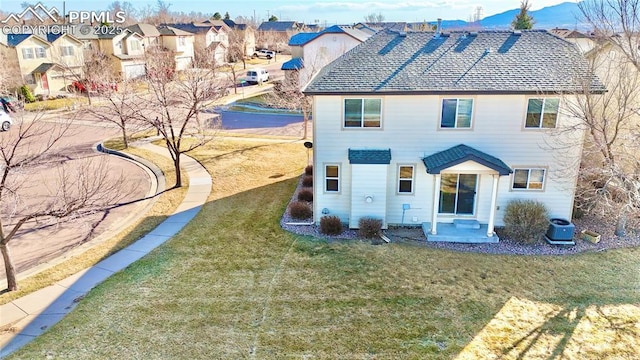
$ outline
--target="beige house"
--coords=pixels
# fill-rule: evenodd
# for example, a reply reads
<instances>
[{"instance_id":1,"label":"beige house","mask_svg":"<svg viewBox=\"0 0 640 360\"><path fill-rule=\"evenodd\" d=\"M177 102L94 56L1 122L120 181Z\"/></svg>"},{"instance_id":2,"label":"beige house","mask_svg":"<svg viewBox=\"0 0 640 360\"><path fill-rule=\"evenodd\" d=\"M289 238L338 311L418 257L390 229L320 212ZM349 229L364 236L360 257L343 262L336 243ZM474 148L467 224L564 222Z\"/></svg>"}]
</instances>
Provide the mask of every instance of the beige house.
<instances>
[{"instance_id":1,"label":"beige house","mask_svg":"<svg viewBox=\"0 0 640 360\"><path fill-rule=\"evenodd\" d=\"M251 26L247 24L236 23L232 20L222 20L231 30L229 37L230 46L234 46L232 42L237 42L241 44L243 49L243 55L246 57L250 57L255 53L256 49L256 30Z\"/></svg>"},{"instance_id":2,"label":"beige house","mask_svg":"<svg viewBox=\"0 0 640 360\"><path fill-rule=\"evenodd\" d=\"M198 23L188 23L168 24L167 26L193 34L194 38L194 57L205 56L212 58L208 60L215 60L215 64L222 64L226 63L228 57L229 39L229 32L228 27L215 26L209 21Z\"/></svg>"},{"instance_id":3,"label":"beige house","mask_svg":"<svg viewBox=\"0 0 640 360\"><path fill-rule=\"evenodd\" d=\"M549 30L551 33L564 39L574 44L582 53L586 53L592 50L597 44L595 39L593 35L575 30L572 30L560 28L556 28Z\"/></svg>"},{"instance_id":4,"label":"beige house","mask_svg":"<svg viewBox=\"0 0 640 360\"><path fill-rule=\"evenodd\" d=\"M14 55L7 56L8 60L17 61L19 72L21 75L23 83L28 85L34 94L44 94L49 95L56 92L66 90L66 85L70 84L69 80L65 78L65 71L64 67L56 63L54 57L52 49L53 45L43 38L32 34L7 34L7 52L13 52ZM78 42L74 42L69 35L68 41L60 41L68 52L81 53L81 48Z\"/></svg>"},{"instance_id":5,"label":"beige house","mask_svg":"<svg viewBox=\"0 0 640 360\"><path fill-rule=\"evenodd\" d=\"M192 66L194 58L194 34L169 26L159 26L158 30L160 34L161 43L161 47L173 53L175 58L176 71L184 70Z\"/></svg>"},{"instance_id":6,"label":"beige house","mask_svg":"<svg viewBox=\"0 0 640 360\"><path fill-rule=\"evenodd\" d=\"M110 34L100 35L98 41L100 50L105 54L112 57L115 74L124 79L130 79L142 76L146 74L146 68L144 56L144 39L142 35L125 28L122 32L116 35Z\"/></svg>"},{"instance_id":7,"label":"beige house","mask_svg":"<svg viewBox=\"0 0 640 360\"><path fill-rule=\"evenodd\" d=\"M82 79L83 75L84 57L83 42L71 35L67 34L47 34L47 40L51 45L50 50L52 62L60 66L63 70L63 76L56 74L52 74L52 78L49 81L49 87L53 89L62 90L66 90L68 85L75 81Z\"/></svg>"}]
</instances>

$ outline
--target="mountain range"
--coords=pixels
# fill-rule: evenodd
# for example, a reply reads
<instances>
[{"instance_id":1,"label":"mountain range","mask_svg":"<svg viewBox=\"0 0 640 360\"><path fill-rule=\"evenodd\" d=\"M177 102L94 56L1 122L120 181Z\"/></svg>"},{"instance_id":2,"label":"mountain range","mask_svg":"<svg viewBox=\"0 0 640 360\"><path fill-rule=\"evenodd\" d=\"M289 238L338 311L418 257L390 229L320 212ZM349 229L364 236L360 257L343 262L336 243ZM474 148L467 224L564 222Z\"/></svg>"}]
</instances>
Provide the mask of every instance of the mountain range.
<instances>
[{"instance_id":1,"label":"mountain range","mask_svg":"<svg viewBox=\"0 0 640 360\"><path fill-rule=\"evenodd\" d=\"M586 30L590 28L586 23L580 21L581 13L577 3L573 2L565 2L560 4L543 8L539 10L528 12L534 18L534 29L539 29L566 28L571 29ZM486 29L507 29L511 27L511 23L519 12L519 8L517 8L483 18L480 23L480 26ZM442 23L443 28L459 28L471 26L469 22L461 20L443 20Z\"/></svg>"}]
</instances>

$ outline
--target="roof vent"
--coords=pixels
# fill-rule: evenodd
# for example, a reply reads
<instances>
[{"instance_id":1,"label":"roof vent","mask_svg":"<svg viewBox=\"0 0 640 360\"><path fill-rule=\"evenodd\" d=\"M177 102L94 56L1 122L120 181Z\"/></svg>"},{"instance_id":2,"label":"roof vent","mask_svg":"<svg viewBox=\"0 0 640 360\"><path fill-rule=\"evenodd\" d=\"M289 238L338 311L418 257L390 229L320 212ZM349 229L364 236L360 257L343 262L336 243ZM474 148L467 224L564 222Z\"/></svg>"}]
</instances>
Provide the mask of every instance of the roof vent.
<instances>
[{"instance_id":1,"label":"roof vent","mask_svg":"<svg viewBox=\"0 0 640 360\"><path fill-rule=\"evenodd\" d=\"M407 35L407 33L403 31L400 31L399 33L399 37L406 37Z\"/></svg>"},{"instance_id":2,"label":"roof vent","mask_svg":"<svg viewBox=\"0 0 640 360\"><path fill-rule=\"evenodd\" d=\"M471 37L476 37L478 36L478 32L477 32L473 31L475 32L470 32L469 35Z\"/></svg>"},{"instance_id":3,"label":"roof vent","mask_svg":"<svg viewBox=\"0 0 640 360\"><path fill-rule=\"evenodd\" d=\"M522 35L522 31L520 30L514 30L513 33L513 35L518 36Z\"/></svg>"},{"instance_id":4,"label":"roof vent","mask_svg":"<svg viewBox=\"0 0 640 360\"><path fill-rule=\"evenodd\" d=\"M436 34L435 32L434 38L437 39L442 35L442 19L440 18L438 18L437 21Z\"/></svg>"}]
</instances>

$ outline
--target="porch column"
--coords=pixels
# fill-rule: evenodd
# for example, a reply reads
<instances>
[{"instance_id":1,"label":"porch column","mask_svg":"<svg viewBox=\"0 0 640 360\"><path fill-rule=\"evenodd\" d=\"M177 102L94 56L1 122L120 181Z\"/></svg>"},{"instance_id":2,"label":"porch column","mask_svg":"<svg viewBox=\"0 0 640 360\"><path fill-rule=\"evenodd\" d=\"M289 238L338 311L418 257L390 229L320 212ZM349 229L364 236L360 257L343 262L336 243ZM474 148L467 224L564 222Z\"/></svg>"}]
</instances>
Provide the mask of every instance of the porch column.
<instances>
[{"instance_id":1,"label":"porch column","mask_svg":"<svg viewBox=\"0 0 640 360\"><path fill-rule=\"evenodd\" d=\"M441 183L441 174L435 174L434 188L433 195L433 205L432 214L431 229L430 233L433 235L437 235L437 216L439 208L439 195Z\"/></svg>"},{"instance_id":2,"label":"porch column","mask_svg":"<svg viewBox=\"0 0 640 360\"><path fill-rule=\"evenodd\" d=\"M496 211L497 195L499 175L492 175L493 181L491 201L488 226L487 235L488 237L492 237L494 234L495 215Z\"/></svg>"}]
</instances>

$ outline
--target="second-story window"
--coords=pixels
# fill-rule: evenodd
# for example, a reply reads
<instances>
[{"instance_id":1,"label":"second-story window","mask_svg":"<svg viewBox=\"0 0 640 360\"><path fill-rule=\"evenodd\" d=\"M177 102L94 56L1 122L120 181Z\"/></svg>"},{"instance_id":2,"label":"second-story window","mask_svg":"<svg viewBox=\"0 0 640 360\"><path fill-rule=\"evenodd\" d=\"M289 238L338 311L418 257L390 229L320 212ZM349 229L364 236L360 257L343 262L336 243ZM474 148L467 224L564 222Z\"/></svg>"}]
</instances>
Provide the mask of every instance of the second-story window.
<instances>
[{"instance_id":1,"label":"second-story window","mask_svg":"<svg viewBox=\"0 0 640 360\"><path fill-rule=\"evenodd\" d=\"M140 42L136 40L131 40L130 44L131 46L131 50L133 51L137 51L141 50Z\"/></svg>"},{"instance_id":2,"label":"second-story window","mask_svg":"<svg viewBox=\"0 0 640 360\"><path fill-rule=\"evenodd\" d=\"M73 46L61 46L61 55L64 56L72 56L74 55L74 51Z\"/></svg>"},{"instance_id":3,"label":"second-story window","mask_svg":"<svg viewBox=\"0 0 640 360\"><path fill-rule=\"evenodd\" d=\"M557 98L532 98L528 100L528 104L525 127L528 128L555 128L559 110L559 104L560 100Z\"/></svg>"},{"instance_id":4,"label":"second-story window","mask_svg":"<svg viewBox=\"0 0 640 360\"><path fill-rule=\"evenodd\" d=\"M361 128L366 127L377 128L381 128L381 99L344 99L344 128Z\"/></svg>"},{"instance_id":5,"label":"second-story window","mask_svg":"<svg viewBox=\"0 0 640 360\"><path fill-rule=\"evenodd\" d=\"M33 59L34 57L34 55L33 48L24 48L23 47L22 52L23 59Z\"/></svg>"},{"instance_id":6,"label":"second-story window","mask_svg":"<svg viewBox=\"0 0 640 360\"><path fill-rule=\"evenodd\" d=\"M46 49L43 47L37 46L39 47L35 47L35 57L38 58L46 58Z\"/></svg>"},{"instance_id":7,"label":"second-story window","mask_svg":"<svg viewBox=\"0 0 640 360\"><path fill-rule=\"evenodd\" d=\"M441 128L470 128L471 126L473 99L443 99L442 106Z\"/></svg>"},{"instance_id":8,"label":"second-story window","mask_svg":"<svg viewBox=\"0 0 640 360\"><path fill-rule=\"evenodd\" d=\"M178 39L178 45L182 47L186 46L186 37L182 36L179 36Z\"/></svg>"}]
</instances>

